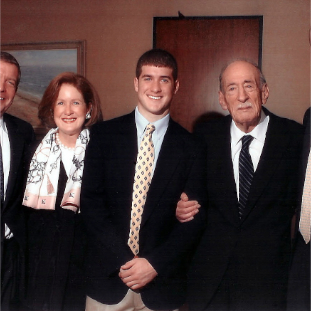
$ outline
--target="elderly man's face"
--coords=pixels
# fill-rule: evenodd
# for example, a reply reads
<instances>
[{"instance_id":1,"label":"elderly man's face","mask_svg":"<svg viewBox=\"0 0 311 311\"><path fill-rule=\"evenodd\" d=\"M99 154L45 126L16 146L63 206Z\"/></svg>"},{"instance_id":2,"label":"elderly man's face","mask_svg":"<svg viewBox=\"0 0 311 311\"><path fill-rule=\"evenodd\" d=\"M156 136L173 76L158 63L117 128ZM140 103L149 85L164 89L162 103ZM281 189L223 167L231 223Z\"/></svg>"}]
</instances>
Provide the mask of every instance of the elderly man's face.
<instances>
[{"instance_id":1,"label":"elderly man's face","mask_svg":"<svg viewBox=\"0 0 311 311\"><path fill-rule=\"evenodd\" d=\"M18 71L17 67L13 64L8 63L3 61L0 61L0 89L1 93L0 102L0 116L2 116L12 104L16 91L16 85L18 77Z\"/></svg>"},{"instance_id":2,"label":"elderly man's face","mask_svg":"<svg viewBox=\"0 0 311 311\"><path fill-rule=\"evenodd\" d=\"M219 91L219 102L223 109L229 111L234 121L238 128L245 132L249 132L259 123L262 105L266 103L269 93L268 85L263 85L260 90L260 80L259 71L252 64L242 61L236 61L228 66L224 72L222 77L223 85L223 91Z\"/></svg>"}]
</instances>

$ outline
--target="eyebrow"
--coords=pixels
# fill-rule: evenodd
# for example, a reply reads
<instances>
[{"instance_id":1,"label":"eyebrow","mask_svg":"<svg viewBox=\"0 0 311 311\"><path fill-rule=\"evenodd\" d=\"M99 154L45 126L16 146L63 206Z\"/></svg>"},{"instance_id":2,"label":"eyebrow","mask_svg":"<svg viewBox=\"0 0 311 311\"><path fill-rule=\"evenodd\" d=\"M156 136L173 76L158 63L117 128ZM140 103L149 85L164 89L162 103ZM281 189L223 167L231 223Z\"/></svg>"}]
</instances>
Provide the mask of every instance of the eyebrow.
<instances>
[{"instance_id":1,"label":"eyebrow","mask_svg":"<svg viewBox=\"0 0 311 311\"><path fill-rule=\"evenodd\" d=\"M256 84L256 81L250 80L245 80L244 79L243 84L248 83L252 83ZM233 82L230 83L225 86L225 87L234 86L232 85L236 85L239 83Z\"/></svg>"},{"instance_id":2,"label":"eyebrow","mask_svg":"<svg viewBox=\"0 0 311 311\"><path fill-rule=\"evenodd\" d=\"M164 75L159 77L162 78L160 79L166 78L170 80L173 80L172 77ZM141 76L143 77L141 78L148 77L155 77L153 75L145 74Z\"/></svg>"}]
</instances>

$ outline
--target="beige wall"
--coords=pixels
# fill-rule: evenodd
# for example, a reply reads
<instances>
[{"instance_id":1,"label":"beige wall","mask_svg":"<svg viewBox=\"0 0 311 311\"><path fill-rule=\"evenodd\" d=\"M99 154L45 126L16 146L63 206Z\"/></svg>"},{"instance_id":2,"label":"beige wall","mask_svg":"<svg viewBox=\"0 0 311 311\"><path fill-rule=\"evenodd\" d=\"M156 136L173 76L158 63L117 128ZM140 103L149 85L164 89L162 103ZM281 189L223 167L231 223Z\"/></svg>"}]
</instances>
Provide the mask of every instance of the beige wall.
<instances>
[{"instance_id":1,"label":"beige wall","mask_svg":"<svg viewBox=\"0 0 311 311\"><path fill-rule=\"evenodd\" d=\"M152 47L153 16L177 16L178 9L186 16L264 15L263 40L263 70L270 87L270 96L267 106L270 110L280 115L294 119L301 122L304 111L310 104L310 52L309 39L310 17L310 0L155 0L30 0L1 0L1 42L6 43L78 40L86 40L87 44L86 65L86 75L98 90L101 99L105 120L131 111L136 106L136 97L133 87L134 70L137 59L142 53Z\"/></svg>"}]
</instances>

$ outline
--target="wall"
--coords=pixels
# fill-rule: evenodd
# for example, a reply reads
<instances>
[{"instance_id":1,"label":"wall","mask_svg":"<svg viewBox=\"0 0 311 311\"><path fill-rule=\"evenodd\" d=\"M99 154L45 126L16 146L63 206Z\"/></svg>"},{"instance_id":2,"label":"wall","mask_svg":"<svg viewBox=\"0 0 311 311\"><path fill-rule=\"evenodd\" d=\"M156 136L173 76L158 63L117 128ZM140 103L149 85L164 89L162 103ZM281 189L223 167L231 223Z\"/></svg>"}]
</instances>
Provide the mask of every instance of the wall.
<instances>
[{"instance_id":1,"label":"wall","mask_svg":"<svg viewBox=\"0 0 311 311\"><path fill-rule=\"evenodd\" d=\"M270 110L280 115L294 119L301 123L305 109L310 105L310 52L309 39L310 17L310 0L280 0L276 1L266 0L159 0L47 0L1 0L1 42L6 43L81 40L87 40L86 75L98 90L102 103L105 120L131 111L136 106L136 95L133 88L133 81L135 65L138 57L145 51L152 47L153 16L177 16L179 10L186 16L220 16L243 15L264 15L263 40L263 71L270 86L270 96L267 106Z\"/></svg>"}]
</instances>

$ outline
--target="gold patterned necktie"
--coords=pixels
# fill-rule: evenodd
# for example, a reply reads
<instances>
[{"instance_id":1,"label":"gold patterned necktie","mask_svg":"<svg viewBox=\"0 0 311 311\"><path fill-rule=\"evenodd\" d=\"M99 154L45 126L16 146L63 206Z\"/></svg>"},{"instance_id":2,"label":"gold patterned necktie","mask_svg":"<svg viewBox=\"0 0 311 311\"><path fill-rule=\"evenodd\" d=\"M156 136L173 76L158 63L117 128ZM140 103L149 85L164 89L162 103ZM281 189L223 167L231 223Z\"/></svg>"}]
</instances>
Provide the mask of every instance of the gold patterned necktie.
<instances>
[{"instance_id":1,"label":"gold patterned necktie","mask_svg":"<svg viewBox=\"0 0 311 311\"><path fill-rule=\"evenodd\" d=\"M299 227L301 233L304 239L306 244L309 243L310 239L311 219L311 152L309 152L307 167L305 177L302 200L301 211Z\"/></svg>"},{"instance_id":2,"label":"gold patterned necktie","mask_svg":"<svg viewBox=\"0 0 311 311\"><path fill-rule=\"evenodd\" d=\"M130 231L128 242L130 248L135 256L139 253L139 234L142 215L147 195L151 181L152 177L152 171L154 160L154 146L152 140L152 134L155 129L154 125L148 124L145 130L145 132L139 148L135 170L135 174L133 188Z\"/></svg>"}]
</instances>

